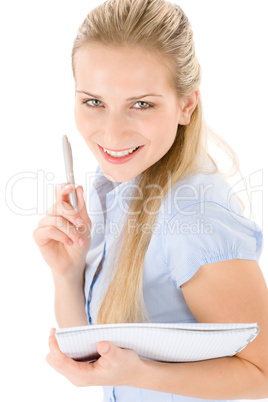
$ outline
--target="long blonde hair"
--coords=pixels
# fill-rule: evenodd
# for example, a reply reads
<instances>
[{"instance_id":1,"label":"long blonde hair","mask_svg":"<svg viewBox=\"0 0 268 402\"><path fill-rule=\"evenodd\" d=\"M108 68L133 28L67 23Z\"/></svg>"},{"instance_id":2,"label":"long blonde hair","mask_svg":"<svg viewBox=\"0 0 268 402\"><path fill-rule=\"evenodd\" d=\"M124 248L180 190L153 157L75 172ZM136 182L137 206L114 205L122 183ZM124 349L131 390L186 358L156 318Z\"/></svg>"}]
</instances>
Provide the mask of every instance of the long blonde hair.
<instances>
[{"instance_id":1,"label":"long blonde hair","mask_svg":"<svg viewBox=\"0 0 268 402\"><path fill-rule=\"evenodd\" d=\"M145 255L152 235L153 224L163 199L174 183L188 175L205 171L205 161L211 160L215 168L214 172L219 171L217 165L208 153L204 122L202 118L202 110L201 97L199 97L197 105L191 116L190 124L186 125L179 125L174 143L167 153L156 163L141 173L137 186L143 196L143 200L134 192L126 219L117 248L118 257L114 263L114 273L96 319L98 324L105 323L140 322L149 320L143 297L143 268ZM201 69L195 54L195 49L192 29L186 15L179 6L163 0L107 0L89 13L80 27L73 46L72 55L73 72L75 77L75 55L78 49L89 43L96 43L111 47L129 46L140 47L159 54L169 70L179 97L186 97L192 95L199 87L201 79ZM214 133L213 134L232 158L234 166L238 167L238 160L236 155L229 145ZM150 213L146 213L144 205L148 211L148 200L150 200ZM130 230L133 224L135 218L135 228ZM144 224L147 230L141 230ZM129 218L133 222L128 225ZM162 191L159 195L159 187Z\"/></svg>"}]
</instances>

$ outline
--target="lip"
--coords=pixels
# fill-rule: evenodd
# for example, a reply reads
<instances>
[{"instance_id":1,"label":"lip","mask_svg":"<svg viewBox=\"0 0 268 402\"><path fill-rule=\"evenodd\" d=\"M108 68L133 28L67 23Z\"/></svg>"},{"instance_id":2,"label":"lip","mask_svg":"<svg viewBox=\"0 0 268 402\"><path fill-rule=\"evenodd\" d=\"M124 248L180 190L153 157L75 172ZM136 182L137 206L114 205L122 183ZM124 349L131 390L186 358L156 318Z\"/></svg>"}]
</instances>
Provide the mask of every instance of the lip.
<instances>
[{"instance_id":1,"label":"lip","mask_svg":"<svg viewBox=\"0 0 268 402\"><path fill-rule=\"evenodd\" d=\"M98 146L99 148L101 153L105 160L113 164L120 164L125 163L129 161L135 157L141 150L144 146L145 145L140 146L138 150L131 153L131 154L121 157L114 157L105 152L104 152L103 148L99 145ZM118 151L114 151L116 152L120 152L119 149ZM125 150L132 149L130 148L129 148Z\"/></svg>"}]
</instances>

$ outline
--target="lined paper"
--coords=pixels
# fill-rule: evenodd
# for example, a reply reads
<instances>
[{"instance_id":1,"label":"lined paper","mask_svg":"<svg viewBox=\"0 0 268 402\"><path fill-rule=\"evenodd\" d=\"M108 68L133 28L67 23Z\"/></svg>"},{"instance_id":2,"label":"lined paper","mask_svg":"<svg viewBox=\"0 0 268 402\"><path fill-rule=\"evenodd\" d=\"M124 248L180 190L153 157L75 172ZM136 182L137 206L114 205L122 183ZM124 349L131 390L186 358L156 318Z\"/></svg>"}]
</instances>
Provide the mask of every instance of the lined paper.
<instances>
[{"instance_id":1,"label":"lined paper","mask_svg":"<svg viewBox=\"0 0 268 402\"><path fill-rule=\"evenodd\" d=\"M161 323L126 323L124 324L114 324L92 325L77 327L56 329L56 337L61 351L67 356L75 360L84 361L95 361L99 356L97 350L97 346L100 341L109 341L122 348L127 348L136 351L140 358L157 361L170 362L185 362L205 360L227 356L232 356L244 349L249 342L253 341L259 332L258 323L240 324L190 323L163 324Z\"/></svg>"}]
</instances>

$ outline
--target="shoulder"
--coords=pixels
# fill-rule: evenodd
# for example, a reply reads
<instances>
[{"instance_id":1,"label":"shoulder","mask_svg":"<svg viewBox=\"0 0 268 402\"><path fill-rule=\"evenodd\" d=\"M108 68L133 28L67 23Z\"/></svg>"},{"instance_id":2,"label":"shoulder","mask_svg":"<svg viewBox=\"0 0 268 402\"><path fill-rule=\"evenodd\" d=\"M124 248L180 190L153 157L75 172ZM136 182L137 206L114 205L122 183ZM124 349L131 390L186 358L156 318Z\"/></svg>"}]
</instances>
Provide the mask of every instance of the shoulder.
<instances>
[{"instance_id":1,"label":"shoulder","mask_svg":"<svg viewBox=\"0 0 268 402\"><path fill-rule=\"evenodd\" d=\"M162 239L164 250L165 259L169 267L175 282L179 286L191 278L202 265L233 259L240 259L259 260L263 247L263 236L262 231L255 222L245 217L239 200L229 184L219 172L215 173L199 173L180 180L173 185L163 202L163 207L161 211L161 219L163 226L163 234Z\"/></svg>"},{"instance_id":2,"label":"shoulder","mask_svg":"<svg viewBox=\"0 0 268 402\"><path fill-rule=\"evenodd\" d=\"M206 173L200 172L177 181L170 189L163 200L162 211L165 215L165 219L171 219L176 215L190 207L197 204L203 204L207 202L214 203L239 215L243 215L242 205L231 186L223 176L219 172L213 173Z\"/></svg>"}]
</instances>

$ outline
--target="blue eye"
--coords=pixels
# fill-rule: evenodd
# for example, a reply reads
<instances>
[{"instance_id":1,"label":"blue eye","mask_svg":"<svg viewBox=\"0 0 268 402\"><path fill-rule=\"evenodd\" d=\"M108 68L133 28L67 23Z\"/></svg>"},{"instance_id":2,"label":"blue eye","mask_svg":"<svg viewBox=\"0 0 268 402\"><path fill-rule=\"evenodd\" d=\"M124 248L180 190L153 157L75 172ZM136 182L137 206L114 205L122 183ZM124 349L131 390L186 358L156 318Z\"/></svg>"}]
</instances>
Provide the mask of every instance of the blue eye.
<instances>
[{"instance_id":1,"label":"blue eye","mask_svg":"<svg viewBox=\"0 0 268 402\"><path fill-rule=\"evenodd\" d=\"M82 104L86 104L89 107L93 108L97 108L99 107L101 103L99 100L95 99L85 99L82 103ZM137 110L142 110L140 111L146 110L152 108L154 108L154 106L148 103L143 101L138 101L140 102L136 102L136 104L144 104L148 106L146 107L142 107L134 108ZM99 102L100 104L93 104L93 105L88 103L91 102Z\"/></svg>"}]
</instances>

